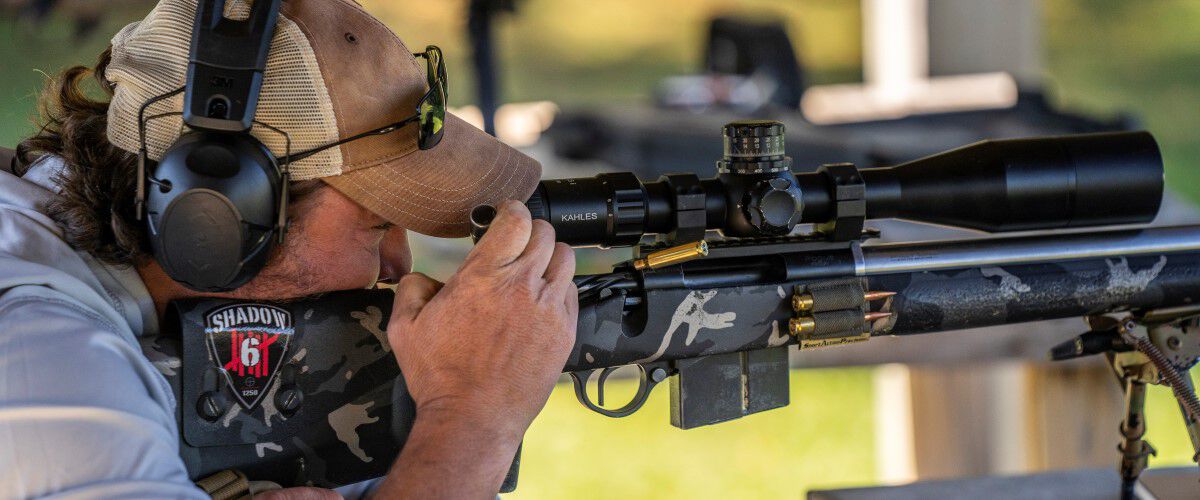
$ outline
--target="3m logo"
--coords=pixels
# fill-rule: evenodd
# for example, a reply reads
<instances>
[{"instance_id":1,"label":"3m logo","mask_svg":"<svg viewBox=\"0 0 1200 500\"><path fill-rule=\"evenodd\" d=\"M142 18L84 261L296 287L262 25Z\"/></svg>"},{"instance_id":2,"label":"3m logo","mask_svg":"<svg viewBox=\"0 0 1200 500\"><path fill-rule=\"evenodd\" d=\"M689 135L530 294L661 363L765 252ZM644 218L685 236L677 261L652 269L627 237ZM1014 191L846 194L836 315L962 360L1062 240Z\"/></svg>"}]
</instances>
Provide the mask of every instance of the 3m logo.
<instances>
[{"instance_id":1,"label":"3m logo","mask_svg":"<svg viewBox=\"0 0 1200 500\"><path fill-rule=\"evenodd\" d=\"M209 80L209 85L216 88L231 88L234 80L231 78L217 75L213 75Z\"/></svg>"},{"instance_id":2,"label":"3m logo","mask_svg":"<svg viewBox=\"0 0 1200 500\"><path fill-rule=\"evenodd\" d=\"M274 306L262 304L236 304L217 308L205 314L205 331L211 360L222 369L229 386L237 400L247 411L255 408L267 392L279 365L285 360L286 351L294 332L291 315L287 310Z\"/></svg>"}]
</instances>

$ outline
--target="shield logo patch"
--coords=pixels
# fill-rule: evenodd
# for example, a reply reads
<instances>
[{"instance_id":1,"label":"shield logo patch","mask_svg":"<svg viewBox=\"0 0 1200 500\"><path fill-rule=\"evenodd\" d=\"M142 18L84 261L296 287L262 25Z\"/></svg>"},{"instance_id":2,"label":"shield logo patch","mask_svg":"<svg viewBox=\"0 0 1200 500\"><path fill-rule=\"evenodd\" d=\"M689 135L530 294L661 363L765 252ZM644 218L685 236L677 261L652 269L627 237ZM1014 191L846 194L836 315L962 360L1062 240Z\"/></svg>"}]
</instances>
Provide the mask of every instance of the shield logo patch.
<instances>
[{"instance_id":1,"label":"shield logo patch","mask_svg":"<svg viewBox=\"0 0 1200 500\"><path fill-rule=\"evenodd\" d=\"M234 304L217 308L205 314L205 332L210 358L224 375L229 386L240 405L247 410L251 410L257 406L267 392L278 368L283 363L294 329L290 312L275 306L263 304Z\"/></svg>"}]
</instances>

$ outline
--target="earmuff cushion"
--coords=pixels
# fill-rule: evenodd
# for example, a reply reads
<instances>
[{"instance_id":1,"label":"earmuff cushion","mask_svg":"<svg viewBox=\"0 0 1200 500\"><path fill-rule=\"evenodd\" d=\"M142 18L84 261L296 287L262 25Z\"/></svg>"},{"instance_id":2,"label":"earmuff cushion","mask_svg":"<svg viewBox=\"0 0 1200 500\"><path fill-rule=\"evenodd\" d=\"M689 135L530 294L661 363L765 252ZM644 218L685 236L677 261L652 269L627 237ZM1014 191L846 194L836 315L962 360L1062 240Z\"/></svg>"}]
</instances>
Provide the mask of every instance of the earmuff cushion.
<instances>
[{"instance_id":1,"label":"earmuff cushion","mask_svg":"<svg viewBox=\"0 0 1200 500\"><path fill-rule=\"evenodd\" d=\"M186 134L173 144L154 168L153 176L170 188L150 185L147 190L147 212L151 245L156 259L171 278L195 290L209 292L228 291L243 285L255 276L265 263L276 239L273 229L278 219L283 182L276 160L266 147L249 134L199 131Z\"/></svg>"},{"instance_id":2,"label":"earmuff cushion","mask_svg":"<svg viewBox=\"0 0 1200 500\"><path fill-rule=\"evenodd\" d=\"M170 276L194 289L211 290L234 282L242 267L243 249L243 231L239 211L228 198L213 190L194 187L173 198L160 218L159 237L160 247L156 253L162 266Z\"/></svg>"}]
</instances>

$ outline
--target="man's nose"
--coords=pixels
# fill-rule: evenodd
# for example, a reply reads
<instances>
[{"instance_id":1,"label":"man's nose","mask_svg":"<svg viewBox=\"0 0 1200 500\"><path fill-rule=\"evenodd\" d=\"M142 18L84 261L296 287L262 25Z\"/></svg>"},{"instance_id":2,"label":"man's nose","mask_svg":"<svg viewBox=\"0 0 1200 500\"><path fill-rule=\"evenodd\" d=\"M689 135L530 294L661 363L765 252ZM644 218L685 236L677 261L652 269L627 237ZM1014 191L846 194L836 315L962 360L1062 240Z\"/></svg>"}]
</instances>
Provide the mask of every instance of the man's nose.
<instances>
[{"instance_id":1,"label":"man's nose","mask_svg":"<svg viewBox=\"0 0 1200 500\"><path fill-rule=\"evenodd\" d=\"M394 284L404 275L411 272L412 262L411 252L408 243L406 230L397 227L390 230L385 234L380 246L380 269L379 282Z\"/></svg>"}]
</instances>

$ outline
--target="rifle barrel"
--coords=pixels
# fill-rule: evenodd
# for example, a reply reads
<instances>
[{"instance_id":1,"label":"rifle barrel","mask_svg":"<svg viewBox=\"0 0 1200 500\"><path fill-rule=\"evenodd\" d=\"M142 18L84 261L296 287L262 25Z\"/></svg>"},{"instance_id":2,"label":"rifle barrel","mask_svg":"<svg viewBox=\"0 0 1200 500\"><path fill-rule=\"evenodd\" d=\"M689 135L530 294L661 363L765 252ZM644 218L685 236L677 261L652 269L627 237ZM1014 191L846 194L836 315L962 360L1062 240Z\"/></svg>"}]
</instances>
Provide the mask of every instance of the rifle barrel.
<instances>
[{"instance_id":1,"label":"rifle barrel","mask_svg":"<svg viewBox=\"0 0 1200 500\"><path fill-rule=\"evenodd\" d=\"M1200 225L1129 230L1050 234L1010 237L994 237L966 240L913 242L867 245L862 248L863 259L856 265L856 275L865 276L905 272L930 271L972 267L1032 264L1096 258L1167 254L1200 250Z\"/></svg>"}]
</instances>

